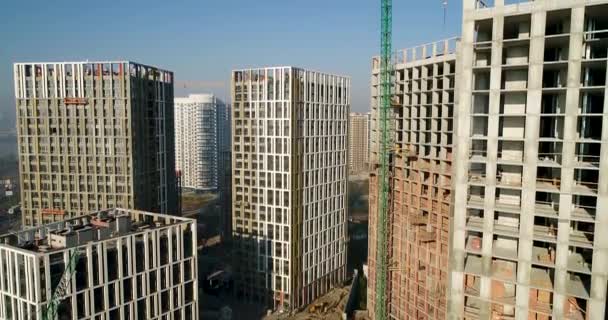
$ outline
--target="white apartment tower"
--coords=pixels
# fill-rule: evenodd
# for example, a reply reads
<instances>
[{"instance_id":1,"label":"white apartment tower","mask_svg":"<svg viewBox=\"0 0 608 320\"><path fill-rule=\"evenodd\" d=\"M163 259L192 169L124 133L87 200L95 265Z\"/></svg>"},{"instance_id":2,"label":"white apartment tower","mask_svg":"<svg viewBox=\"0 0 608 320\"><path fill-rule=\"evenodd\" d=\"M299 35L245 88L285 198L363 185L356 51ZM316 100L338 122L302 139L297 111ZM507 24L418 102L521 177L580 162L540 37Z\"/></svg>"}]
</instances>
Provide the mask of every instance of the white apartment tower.
<instances>
[{"instance_id":1,"label":"white apartment tower","mask_svg":"<svg viewBox=\"0 0 608 320\"><path fill-rule=\"evenodd\" d=\"M605 319L608 272L608 154L608 103L606 99L608 50L608 1L590 0L514 1L496 0L492 1L464 0L461 51L458 63L461 74L457 81L460 107L456 109L455 165L453 184L455 196L450 261L449 319Z\"/></svg>"},{"instance_id":2,"label":"white apartment tower","mask_svg":"<svg viewBox=\"0 0 608 320\"><path fill-rule=\"evenodd\" d=\"M291 310L306 305L346 278L348 146L348 124L350 104L350 78L343 77L291 67L234 70L232 77L233 123L232 147L233 159L233 236L236 246L236 294L248 300L257 300L272 308Z\"/></svg>"},{"instance_id":3,"label":"white apartment tower","mask_svg":"<svg viewBox=\"0 0 608 320\"><path fill-rule=\"evenodd\" d=\"M57 319L198 319L197 244L195 220L134 210L110 209L83 215L63 221L46 224L0 237L0 319L29 320L43 320L46 308L73 255L77 252L77 260L64 294L60 296L57 312Z\"/></svg>"},{"instance_id":4,"label":"white apartment tower","mask_svg":"<svg viewBox=\"0 0 608 320\"><path fill-rule=\"evenodd\" d=\"M219 163L221 154L221 134L227 123L225 112L226 104L212 94L192 94L185 98L175 98L175 139L176 169L181 171L182 187L200 190L218 190L222 164Z\"/></svg>"}]
</instances>

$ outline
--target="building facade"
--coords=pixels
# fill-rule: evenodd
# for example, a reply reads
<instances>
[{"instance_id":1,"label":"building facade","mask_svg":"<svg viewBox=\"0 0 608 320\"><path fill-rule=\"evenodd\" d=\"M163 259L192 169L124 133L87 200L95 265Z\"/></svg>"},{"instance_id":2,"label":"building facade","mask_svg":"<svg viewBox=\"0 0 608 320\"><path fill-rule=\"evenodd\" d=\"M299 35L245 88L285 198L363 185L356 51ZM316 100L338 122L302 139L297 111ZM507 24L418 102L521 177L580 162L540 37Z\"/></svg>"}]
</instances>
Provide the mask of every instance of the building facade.
<instances>
[{"instance_id":1,"label":"building facade","mask_svg":"<svg viewBox=\"0 0 608 320\"><path fill-rule=\"evenodd\" d=\"M222 152L221 135L227 124L225 103L213 95L209 94L192 94L185 98L175 98L175 141L176 167L182 174L182 187L198 190L210 190L217 191L219 188L221 169L220 157Z\"/></svg>"},{"instance_id":2,"label":"building facade","mask_svg":"<svg viewBox=\"0 0 608 320\"><path fill-rule=\"evenodd\" d=\"M29 226L62 220L82 213L115 207L133 208L164 213L174 213L177 207L173 126L173 72L131 62L104 62L20 63L14 64L14 78L17 120L23 225Z\"/></svg>"},{"instance_id":3,"label":"building facade","mask_svg":"<svg viewBox=\"0 0 608 320\"><path fill-rule=\"evenodd\" d=\"M455 110L456 38L403 50L396 54L390 115L391 123L389 133L393 148L390 152L389 177L388 243L377 245L378 185L379 152L380 58L374 58L372 65L372 151L371 159L368 263L369 275L367 295L369 310L374 310L376 301L376 257L378 245L386 246L388 253L389 273L387 277L387 307L389 319L445 319L447 314L447 296L451 200L452 190L451 186L453 143L453 118ZM370 316L375 319L375 315L370 311Z\"/></svg>"},{"instance_id":4,"label":"building facade","mask_svg":"<svg viewBox=\"0 0 608 320\"><path fill-rule=\"evenodd\" d=\"M232 109L230 105L226 105L225 111L222 115L223 119L220 123L224 124L220 127L220 142L219 147L220 153L219 160L219 185L220 217L220 221L221 235L223 239L227 239L231 238L232 232L232 175L231 128Z\"/></svg>"},{"instance_id":5,"label":"building facade","mask_svg":"<svg viewBox=\"0 0 608 320\"><path fill-rule=\"evenodd\" d=\"M370 117L370 113L351 113L349 119L349 167L350 173L356 174L361 173L367 173L369 169L369 154L370 150L369 145L370 140L369 135L370 131L369 127Z\"/></svg>"},{"instance_id":6,"label":"building facade","mask_svg":"<svg viewBox=\"0 0 608 320\"><path fill-rule=\"evenodd\" d=\"M459 83L459 112L457 116L454 181L455 198L451 255L450 314L450 319L604 319L608 271L608 234L600 231L608 225L608 109L606 103L608 1L559 0L522 2L508 5L502 0L495 0L490 7L479 1L467 0L463 2L462 51L458 62L462 71Z\"/></svg>"},{"instance_id":7,"label":"building facade","mask_svg":"<svg viewBox=\"0 0 608 320\"><path fill-rule=\"evenodd\" d=\"M198 288L197 275L196 220L132 210L110 209L59 222L55 222L0 237L0 318L17 320L44 319L45 310L73 255L77 254L75 269L71 272L65 294L61 297L57 311L59 319L198 319Z\"/></svg>"},{"instance_id":8,"label":"building facade","mask_svg":"<svg viewBox=\"0 0 608 320\"><path fill-rule=\"evenodd\" d=\"M235 70L232 75L233 127L232 141L233 199L233 238L236 248L236 292L239 297L262 302L270 308L291 310L306 305L346 278L348 143L348 118L350 106L350 79L292 67Z\"/></svg>"}]
</instances>

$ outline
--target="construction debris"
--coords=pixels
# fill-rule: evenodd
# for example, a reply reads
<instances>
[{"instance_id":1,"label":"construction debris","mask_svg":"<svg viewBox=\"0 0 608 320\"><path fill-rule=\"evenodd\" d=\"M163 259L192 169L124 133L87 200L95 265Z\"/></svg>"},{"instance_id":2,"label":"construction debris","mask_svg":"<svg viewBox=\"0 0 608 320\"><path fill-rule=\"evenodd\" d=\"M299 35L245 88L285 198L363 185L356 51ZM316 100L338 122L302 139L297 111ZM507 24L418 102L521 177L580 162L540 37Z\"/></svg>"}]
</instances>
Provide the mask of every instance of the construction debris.
<instances>
[{"instance_id":1,"label":"construction debris","mask_svg":"<svg viewBox=\"0 0 608 320\"><path fill-rule=\"evenodd\" d=\"M281 312L274 313L265 317L264 320L316 320L343 320L343 312L348 298L348 294L350 290L350 285L342 288L336 288L332 290L312 303L301 311L297 313L293 314L279 313Z\"/></svg>"}]
</instances>

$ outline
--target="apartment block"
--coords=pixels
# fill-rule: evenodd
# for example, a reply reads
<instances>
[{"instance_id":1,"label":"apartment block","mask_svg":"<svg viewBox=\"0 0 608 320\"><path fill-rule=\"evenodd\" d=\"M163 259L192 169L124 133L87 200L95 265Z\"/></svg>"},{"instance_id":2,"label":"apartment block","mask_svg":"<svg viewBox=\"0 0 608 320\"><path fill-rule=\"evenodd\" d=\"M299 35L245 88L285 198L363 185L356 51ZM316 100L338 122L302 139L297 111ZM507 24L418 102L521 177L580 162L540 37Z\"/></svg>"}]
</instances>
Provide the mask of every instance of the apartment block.
<instances>
[{"instance_id":1,"label":"apartment block","mask_svg":"<svg viewBox=\"0 0 608 320\"><path fill-rule=\"evenodd\" d=\"M58 319L198 319L198 297L196 231L196 220L126 209L109 209L79 216L63 221L50 223L0 237L0 319L44 319L45 310L65 271L68 276L68 281L58 307ZM78 257L73 265L71 258L75 253Z\"/></svg>"},{"instance_id":2,"label":"apartment block","mask_svg":"<svg viewBox=\"0 0 608 320\"><path fill-rule=\"evenodd\" d=\"M350 173L356 174L359 173L367 173L369 169L369 144L370 140L369 137L370 129L369 131L370 113L351 113L349 119L349 167Z\"/></svg>"},{"instance_id":3,"label":"apartment block","mask_svg":"<svg viewBox=\"0 0 608 320\"><path fill-rule=\"evenodd\" d=\"M350 110L350 78L290 67L267 68L233 71L232 80L233 121L232 152L233 239L236 247L235 284L237 296L247 300L259 301L270 308L288 310L305 306L344 280L346 275L348 149L348 118Z\"/></svg>"},{"instance_id":4,"label":"apartment block","mask_svg":"<svg viewBox=\"0 0 608 320\"><path fill-rule=\"evenodd\" d=\"M221 117L222 126L220 126L219 151L219 191L220 213L221 211L220 222L221 234L222 238L230 238L232 231L232 208L231 204L232 198L232 174L231 133L231 128L232 108L228 103Z\"/></svg>"},{"instance_id":5,"label":"apartment block","mask_svg":"<svg viewBox=\"0 0 608 320\"><path fill-rule=\"evenodd\" d=\"M23 225L27 226L40 225L73 217L83 213L116 207L133 208L163 213L174 213L177 207L173 126L173 72L131 62L103 62L18 63L14 65L14 85L16 104Z\"/></svg>"},{"instance_id":6,"label":"apartment block","mask_svg":"<svg viewBox=\"0 0 608 320\"><path fill-rule=\"evenodd\" d=\"M455 104L456 52L457 39L449 39L399 51L394 55L393 78L390 117L390 132L391 146L389 164L388 244L379 244L387 247L389 267L387 279L388 315L390 319L445 319L447 314L448 256L452 189L451 184ZM376 303L376 274L378 195L379 142L380 90L380 57L375 57L372 62L372 135L369 216L369 277L367 294L368 310L373 310ZM375 320L375 315L370 311L370 316Z\"/></svg>"},{"instance_id":7,"label":"apartment block","mask_svg":"<svg viewBox=\"0 0 608 320\"><path fill-rule=\"evenodd\" d=\"M463 4L462 51L458 61L462 72L458 80L460 109L457 115L454 181L455 196L449 294L449 319L604 319L608 273L608 234L600 230L608 225L608 106L605 98L608 50L608 1L559 0L549 1L524 1L513 5L501 0L488 2L465 0Z\"/></svg>"},{"instance_id":8,"label":"apartment block","mask_svg":"<svg viewBox=\"0 0 608 320\"><path fill-rule=\"evenodd\" d=\"M226 125L226 104L212 94L192 94L185 98L175 98L175 142L176 168L182 172L182 187L198 190L217 191L219 188L221 169L220 157L221 153L220 137Z\"/></svg>"}]
</instances>

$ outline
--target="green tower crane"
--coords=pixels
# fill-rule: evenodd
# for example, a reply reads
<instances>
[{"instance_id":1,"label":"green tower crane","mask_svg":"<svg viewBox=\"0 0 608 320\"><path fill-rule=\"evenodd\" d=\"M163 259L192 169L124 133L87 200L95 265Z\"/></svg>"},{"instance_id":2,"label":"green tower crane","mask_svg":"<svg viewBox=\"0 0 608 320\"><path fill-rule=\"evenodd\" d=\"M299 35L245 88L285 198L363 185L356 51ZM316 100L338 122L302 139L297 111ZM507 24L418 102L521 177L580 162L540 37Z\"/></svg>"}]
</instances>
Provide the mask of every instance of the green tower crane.
<instances>
[{"instance_id":1,"label":"green tower crane","mask_svg":"<svg viewBox=\"0 0 608 320\"><path fill-rule=\"evenodd\" d=\"M61 298L65 295L69 286L70 286L72 277L76 273L76 268L80 255L77 248L76 248L70 252L68 264L65 269L63 273L59 283L55 289L49 303L43 311L43 320L53 320L57 319L58 314L58 309L60 302Z\"/></svg>"},{"instance_id":2,"label":"green tower crane","mask_svg":"<svg viewBox=\"0 0 608 320\"><path fill-rule=\"evenodd\" d=\"M387 296L388 292L387 286L388 282L388 253L387 248L388 240L389 180L389 159L391 150L390 141L390 120L389 115L391 104L392 70L392 62L391 58L392 48L392 0L381 0L381 39L380 84L379 123L379 168L377 186L378 186L377 221L376 277L375 290L376 298L374 314L376 320L383 320L387 318L388 314Z\"/></svg>"}]
</instances>

